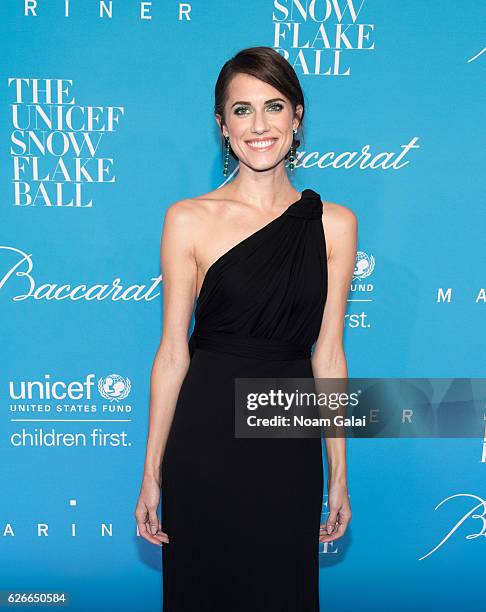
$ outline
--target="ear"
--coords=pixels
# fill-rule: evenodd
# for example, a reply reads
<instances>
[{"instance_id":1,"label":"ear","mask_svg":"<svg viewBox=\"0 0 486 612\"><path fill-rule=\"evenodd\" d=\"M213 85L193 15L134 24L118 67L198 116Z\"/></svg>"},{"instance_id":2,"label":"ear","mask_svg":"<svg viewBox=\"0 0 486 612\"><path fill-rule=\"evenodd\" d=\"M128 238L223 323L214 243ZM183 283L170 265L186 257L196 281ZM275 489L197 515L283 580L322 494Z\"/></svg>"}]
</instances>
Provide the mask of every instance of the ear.
<instances>
[{"instance_id":1,"label":"ear","mask_svg":"<svg viewBox=\"0 0 486 612\"><path fill-rule=\"evenodd\" d=\"M216 113L215 115L215 119L221 132L223 135L224 136L228 135L224 133L224 125L222 116Z\"/></svg>"},{"instance_id":2,"label":"ear","mask_svg":"<svg viewBox=\"0 0 486 612\"><path fill-rule=\"evenodd\" d=\"M296 107L293 122L293 128L297 131L300 126L303 110L303 106L299 103Z\"/></svg>"}]
</instances>

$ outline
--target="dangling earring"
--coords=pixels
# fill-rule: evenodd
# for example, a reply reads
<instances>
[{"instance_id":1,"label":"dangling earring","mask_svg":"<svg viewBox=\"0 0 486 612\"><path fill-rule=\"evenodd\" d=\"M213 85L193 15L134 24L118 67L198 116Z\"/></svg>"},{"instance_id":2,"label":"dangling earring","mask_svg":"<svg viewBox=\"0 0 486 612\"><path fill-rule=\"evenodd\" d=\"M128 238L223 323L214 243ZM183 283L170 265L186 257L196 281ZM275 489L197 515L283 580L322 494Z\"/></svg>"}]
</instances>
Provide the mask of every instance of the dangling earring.
<instances>
[{"instance_id":1,"label":"dangling earring","mask_svg":"<svg viewBox=\"0 0 486 612\"><path fill-rule=\"evenodd\" d=\"M293 129L292 143L290 148L289 157L289 167L291 172L293 172L295 166L294 163L296 150L295 145L295 137L296 131L297 130Z\"/></svg>"},{"instance_id":2,"label":"dangling earring","mask_svg":"<svg viewBox=\"0 0 486 612\"><path fill-rule=\"evenodd\" d=\"M228 173L229 157L229 148L230 150L229 136L225 136L225 149L224 164L223 173L225 177L226 177Z\"/></svg>"}]
</instances>

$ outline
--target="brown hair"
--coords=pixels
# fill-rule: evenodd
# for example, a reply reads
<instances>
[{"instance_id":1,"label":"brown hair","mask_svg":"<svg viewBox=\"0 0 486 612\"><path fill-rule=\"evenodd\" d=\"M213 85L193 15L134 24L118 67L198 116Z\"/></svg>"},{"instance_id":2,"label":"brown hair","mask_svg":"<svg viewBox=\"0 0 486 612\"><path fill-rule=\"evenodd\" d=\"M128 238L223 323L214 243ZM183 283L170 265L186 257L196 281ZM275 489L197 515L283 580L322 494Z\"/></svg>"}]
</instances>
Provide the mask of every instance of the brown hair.
<instances>
[{"instance_id":1,"label":"brown hair","mask_svg":"<svg viewBox=\"0 0 486 612\"><path fill-rule=\"evenodd\" d=\"M305 111L304 95L298 77L290 63L279 53L274 48L263 46L243 49L225 63L220 72L215 87L215 99L214 112L222 117L222 123L225 124L224 108L227 98L227 92L231 80L237 73L244 73L255 77L272 86L284 95L291 102L295 114L296 107L299 103L303 108L299 128L303 138L303 123ZM301 141L295 136L295 147L299 146ZM233 151L230 146L230 152L233 158L238 159ZM285 159L289 156L287 152ZM222 137L222 147L224 142Z\"/></svg>"}]
</instances>

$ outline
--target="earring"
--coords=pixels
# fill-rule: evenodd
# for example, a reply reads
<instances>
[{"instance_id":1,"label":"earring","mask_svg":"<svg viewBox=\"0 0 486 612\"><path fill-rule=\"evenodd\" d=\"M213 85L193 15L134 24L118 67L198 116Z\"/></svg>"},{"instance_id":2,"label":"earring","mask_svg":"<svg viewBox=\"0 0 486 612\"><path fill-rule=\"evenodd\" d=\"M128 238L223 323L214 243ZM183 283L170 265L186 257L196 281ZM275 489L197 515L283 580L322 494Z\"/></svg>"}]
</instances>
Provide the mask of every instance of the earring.
<instances>
[{"instance_id":1,"label":"earring","mask_svg":"<svg viewBox=\"0 0 486 612\"><path fill-rule=\"evenodd\" d=\"M228 172L229 158L229 148L230 150L229 136L225 136L225 150L224 161L223 176L227 176Z\"/></svg>"},{"instance_id":2,"label":"earring","mask_svg":"<svg viewBox=\"0 0 486 612\"><path fill-rule=\"evenodd\" d=\"M296 131L297 130L293 129L292 143L290 148L289 157L289 167L291 172L293 172L295 166L294 163L296 150L295 145L295 137Z\"/></svg>"}]
</instances>

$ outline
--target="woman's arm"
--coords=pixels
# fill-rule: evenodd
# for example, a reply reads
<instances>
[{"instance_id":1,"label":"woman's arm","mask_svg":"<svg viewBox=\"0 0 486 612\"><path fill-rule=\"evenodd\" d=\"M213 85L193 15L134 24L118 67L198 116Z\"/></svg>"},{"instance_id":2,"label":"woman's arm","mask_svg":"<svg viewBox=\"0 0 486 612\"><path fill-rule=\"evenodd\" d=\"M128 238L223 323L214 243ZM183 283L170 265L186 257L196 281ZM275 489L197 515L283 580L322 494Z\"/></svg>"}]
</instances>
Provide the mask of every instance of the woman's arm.
<instances>
[{"instance_id":1,"label":"woman's arm","mask_svg":"<svg viewBox=\"0 0 486 612\"><path fill-rule=\"evenodd\" d=\"M324 216L326 241L328 249L328 293L320 331L311 360L314 379L329 378L345 380L348 376L346 360L343 345L343 335L347 298L355 265L357 238L357 218L349 208L335 204L327 204ZM325 526L328 536L324 532L324 525L321 529L321 542L327 542L342 537L351 518L351 512L347 487L346 464L346 442L344 437L326 437L325 441L329 472L328 487L330 513ZM334 529L337 521L338 527Z\"/></svg>"},{"instance_id":2,"label":"woman's arm","mask_svg":"<svg viewBox=\"0 0 486 612\"><path fill-rule=\"evenodd\" d=\"M194 306L197 278L197 267L194 255L194 220L190 202L183 200L170 206L166 213L164 221L160 248L163 292L163 318L161 339L154 358L150 380L149 423L147 439L143 478L140 496L135 513L141 535L154 544L168 541L167 535L161 532L161 525L156 513L160 497L161 469L165 447L172 422L179 392L190 362L188 347L188 330Z\"/></svg>"}]
</instances>

